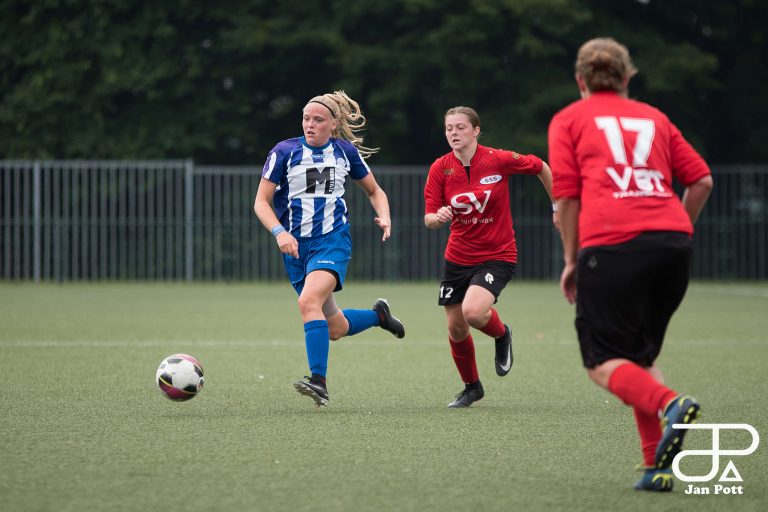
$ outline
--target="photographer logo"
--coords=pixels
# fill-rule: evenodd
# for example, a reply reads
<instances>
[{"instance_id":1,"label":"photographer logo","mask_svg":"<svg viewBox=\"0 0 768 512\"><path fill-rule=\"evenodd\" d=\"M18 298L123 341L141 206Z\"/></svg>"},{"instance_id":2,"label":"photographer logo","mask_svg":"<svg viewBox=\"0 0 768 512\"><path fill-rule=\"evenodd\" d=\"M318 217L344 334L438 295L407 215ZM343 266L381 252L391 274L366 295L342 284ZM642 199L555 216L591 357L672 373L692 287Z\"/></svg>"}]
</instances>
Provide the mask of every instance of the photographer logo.
<instances>
[{"instance_id":1,"label":"photographer logo","mask_svg":"<svg viewBox=\"0 0 768 512\"><path fill-rule=\"evenodd\" d=\"M729 484L733 482L742 482L743 480L732 459L728 458L728 462L722 472L720 472L721 457L746 456L756 451L759 443L759 434L755 428L747 424L674 424L673 428L679 430L685 429L694 430L711 430L712 441L711 449L701 450L682 450L674 458L672 464L672 471L679 480L686 482L711 482L719 473L718 483L711 486L699 486L689 483L684 494L744 494L744 485ZM748 432L751 436L751 443L748 448L734 449L720 449L720 433L724 430L738 430ZM705 475L688 475L679 468L683 458L698 457L709 457L711 461L710 471Z\"/></svg>"}]
</instances>

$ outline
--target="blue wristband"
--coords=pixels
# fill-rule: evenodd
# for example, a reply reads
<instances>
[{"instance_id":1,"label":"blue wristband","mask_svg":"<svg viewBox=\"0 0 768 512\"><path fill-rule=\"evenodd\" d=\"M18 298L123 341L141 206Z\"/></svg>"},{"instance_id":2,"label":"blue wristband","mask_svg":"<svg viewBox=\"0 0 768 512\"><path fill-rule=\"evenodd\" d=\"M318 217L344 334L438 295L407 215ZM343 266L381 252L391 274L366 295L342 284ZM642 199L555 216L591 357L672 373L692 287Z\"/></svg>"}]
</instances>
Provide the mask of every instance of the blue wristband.
<instances>
[{"instance_id":1,"label":"blue wristband","mask_svg":"<svg viewBox=\"0 0 768 512\"><path fill-rule=\"evenodd\" d=\"M281 225L274 226L271 230L272 235L276 237L278 235L281 233L286 232L285 228Z\"/></svg>"}]
</instances>

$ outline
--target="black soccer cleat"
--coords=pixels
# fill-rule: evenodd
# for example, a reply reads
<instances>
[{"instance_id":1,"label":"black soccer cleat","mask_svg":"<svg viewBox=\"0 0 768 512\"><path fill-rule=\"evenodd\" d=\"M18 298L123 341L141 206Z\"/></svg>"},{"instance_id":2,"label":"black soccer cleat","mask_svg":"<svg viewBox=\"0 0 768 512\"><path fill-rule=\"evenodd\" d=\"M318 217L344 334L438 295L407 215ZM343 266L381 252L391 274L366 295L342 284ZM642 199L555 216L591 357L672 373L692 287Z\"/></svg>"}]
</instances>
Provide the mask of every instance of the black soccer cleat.
<instances>
[{"instance_id":1,"label":"black soccer cleat","mask_svg":"<svg viewBox=\"0 0 768 512\"><path fill-rule=\"evenodd\" d=\"M693 397L682 395L678 395L666 405L662 417L661 425L662 431L662 437L659 442L655 455L655 468L660 469L666 469L671 466L674 458L682 449L682 445L687 429L674 429L673 424L690 424L695 422L700 412L700 405Z\"/></svg>"},{"instance_id":2,"label":"black soccer cleat","mask_svg":"<svg viewBox=\"0 0 768 512\"><path fill-rule=\"evenodd\" d=\"M312 398L315 402L315 406L319 408L319 407L327 405L329 401L329 397L327 389L324 383L312 379L312 378L305 376L306 381L298 381L294 383L295 389L301 394Z\"/></svg>"},{"instance_id":3,"label":"black soccer cleat","mask_svg":"<svg viewBox=\"0 0 768 512\"><path fill-rule=\"evenodd\" d=\"M508 374L513 364L513 359L511 343L512 341L512 334L509 326L505 325L505 334L495 340L495 367L497 375L504 376Z\"/></svg>"},{"instance_id":4,"label":"black soccer cleat","mask_svg":"<svg viewBox=\"0 0 768 512\"><path fill-rule=\"evenodd\" d=\"M473 384L466 384L464 390L456 396L456 399L452 402L448 404L448 408L464 408L469 407L474 403L480 400L484 397L484 390L480 381Z\"/></svg>"},{"instance_id":5,"label":"black soccer cleat","mask_svg":"<svg viewBox=\"0 0 768 512\"><path fill-rule=\"evenodd\" d=\"M657 469L653 467L639 467L638 469L643 471L643 475L640 480L636 481L633 487L635 490L639 490L655 492L668 492L672 491L674 484L672 477L672 471L670 468L664 469Z\"/></svg>"},{"instance_id":6,"label":"black soccer cleat","mask_svg":"<svg viewBox=\"0 0 768 512\"><path fill-rule=\"evenodd\" d=\"M379 320L379 327L388 331L399 339L404 338L405 332L402 322L391 314L388 302L384 298L379 298L375 303L371 309L377 313Z\"/></svg>"}]
</instances>

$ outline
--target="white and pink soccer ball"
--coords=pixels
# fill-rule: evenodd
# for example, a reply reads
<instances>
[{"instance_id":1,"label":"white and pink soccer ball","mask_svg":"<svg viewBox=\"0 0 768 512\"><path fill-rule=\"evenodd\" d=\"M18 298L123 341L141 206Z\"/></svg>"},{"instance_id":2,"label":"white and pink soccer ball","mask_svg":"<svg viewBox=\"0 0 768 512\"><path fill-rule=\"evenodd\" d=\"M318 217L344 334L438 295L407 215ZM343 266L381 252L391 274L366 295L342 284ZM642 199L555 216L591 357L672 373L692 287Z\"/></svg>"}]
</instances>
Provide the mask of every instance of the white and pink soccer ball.
<instances>
[{"instance_id":1,"label":"white and pink soccer ball","mask_svg":"<svg viewBox=\"0 0 768 512\"><path fill-rule=\"evenodd\" d=\"M203 369L198 360L188 354L176 354L167 357L160 364L157 370L155 380L161 392L168 398L175 401L185 401L195 397L204 386L204 374Z\"/></svg>"}]
</instances>

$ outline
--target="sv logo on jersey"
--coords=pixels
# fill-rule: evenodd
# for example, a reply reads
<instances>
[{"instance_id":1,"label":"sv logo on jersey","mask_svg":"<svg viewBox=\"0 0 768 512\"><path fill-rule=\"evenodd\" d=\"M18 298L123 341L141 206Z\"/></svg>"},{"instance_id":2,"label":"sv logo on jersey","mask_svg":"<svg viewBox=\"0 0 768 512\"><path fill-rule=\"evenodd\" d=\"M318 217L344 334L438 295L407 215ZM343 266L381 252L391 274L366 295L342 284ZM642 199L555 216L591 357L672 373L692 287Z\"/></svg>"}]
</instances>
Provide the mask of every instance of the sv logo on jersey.
<instances>
[{"instance_id":1,"label":"sv logo on jersey","mask_svg":"<svg viewBox=\"0 0 768 512\"><path fill-rule=\"evenodd\" d=\"M317 184L320 183L324 183L325 185L323 194L330 194L333 192L335 185L335 167L331 166L332 167L324 167L321 171L317 168L306 168L306 193L315 193Z\"/></svg>"},{"instance_id":2,"label":"sv logo on jersey","mask_svg":"<svg viewBox=\"0 0 768 512\"><path fill-rule=\"evenodd\" d=\"M491 190L486 190L484 193L485 197L482 203L473 192L459 194L451 198L451 205L455 213L471 214L474 207L479 213L483 213L486 207L491 194ZM470 204L459 201L461 199L466 197L469 200Z\"/></svg>"}]
</instances>

